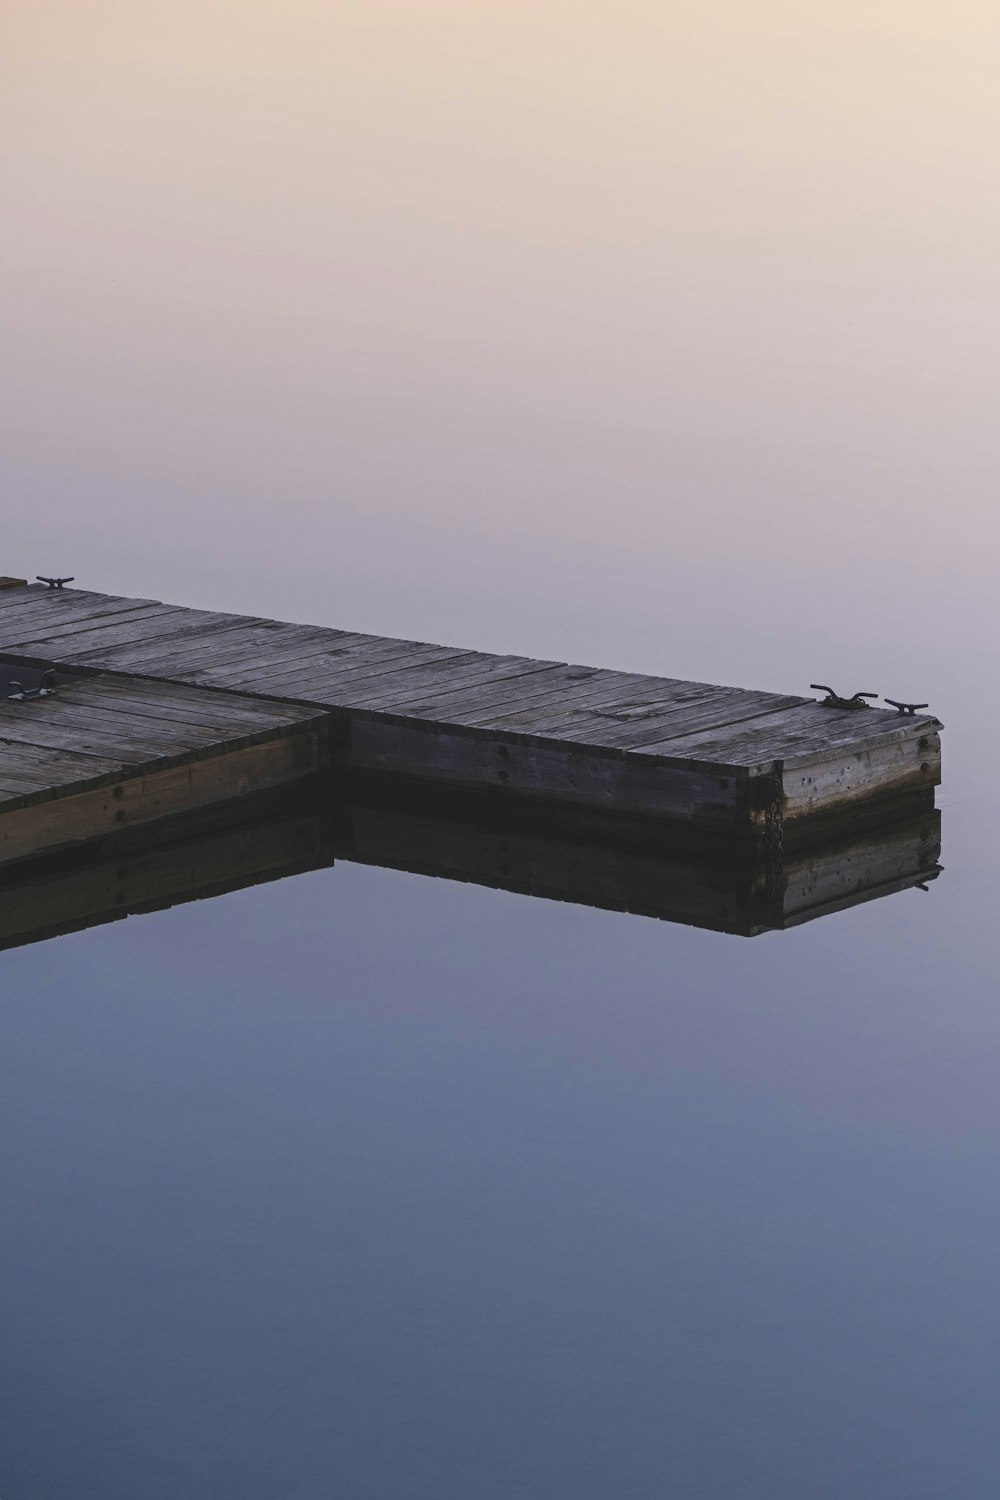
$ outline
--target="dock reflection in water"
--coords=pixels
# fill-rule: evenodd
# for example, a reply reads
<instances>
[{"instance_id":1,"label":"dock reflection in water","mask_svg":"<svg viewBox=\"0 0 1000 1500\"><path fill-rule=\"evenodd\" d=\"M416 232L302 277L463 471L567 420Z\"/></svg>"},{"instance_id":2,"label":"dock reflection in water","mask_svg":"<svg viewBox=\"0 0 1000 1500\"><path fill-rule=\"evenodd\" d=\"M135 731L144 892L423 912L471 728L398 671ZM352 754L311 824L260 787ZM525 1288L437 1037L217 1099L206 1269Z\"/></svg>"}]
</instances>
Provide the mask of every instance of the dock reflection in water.
<instances>
[{"instance_id":1,"label":"dock reflection in water","mask_svg":"<svg viewBox=\"0 0 1000 1500\"><path fill-rule=\"evenodd\" d=\"M516 807L379 777L358 777L346 785L307 786L259 801L248 818L246 804L207 823L203 815L128 834L82 851L21 863L6 870L0 883L0 950L347 861L401 870L745 936L787 928L890 894L926 885L940 874L941 814L929 804L885 824L807 848L787 850L780 866L765 865L742 845L685 841L666 826L525 803Z\"/></svg>"}]
</instances>

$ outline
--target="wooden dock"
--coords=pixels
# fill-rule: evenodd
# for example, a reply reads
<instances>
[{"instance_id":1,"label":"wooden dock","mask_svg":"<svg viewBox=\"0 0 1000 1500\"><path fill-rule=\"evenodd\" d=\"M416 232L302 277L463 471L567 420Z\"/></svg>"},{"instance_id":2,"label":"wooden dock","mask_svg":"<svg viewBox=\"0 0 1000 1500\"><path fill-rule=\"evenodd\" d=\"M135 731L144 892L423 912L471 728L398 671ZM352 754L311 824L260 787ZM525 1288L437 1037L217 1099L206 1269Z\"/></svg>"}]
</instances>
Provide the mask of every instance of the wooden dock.
<instances>
[{"instance_id":1,"label":"wooden dock","mask_svg":"<svg viewBox=\"0 0 1000 1500\"><path fill-rule=\"evenodd\" d=\"M139 694L157 691L186 714L230 704L234 715L270 714L274 732L304 734L322 716L332 766L415 778L449 787L489 790L504 798L559 804L655 820L699 836L719 835L770 852L828 835L845 824L922 811L940 778L940 721L928 714L825 706L812 699L387 638L64 588L31 585L0 590L0 654L39 670L53 665L78 679L62 697L6 706L0 737L0 780L19 726L41 722L58 701L84 708L85 693L110 695L109 673L122 708L127 686ZM96 756L112 744L107 735L82 752L69 719L51 750ZM183 752L166 741L156 743L156 756ZM22 756L7 782L27 772L27 751ZM124 785L126 762L111 755ZM193 757L210 749L201 741L188 749ZM94 698L85 705L92 715L103 708Z\"/></svg>"}]
</instances>

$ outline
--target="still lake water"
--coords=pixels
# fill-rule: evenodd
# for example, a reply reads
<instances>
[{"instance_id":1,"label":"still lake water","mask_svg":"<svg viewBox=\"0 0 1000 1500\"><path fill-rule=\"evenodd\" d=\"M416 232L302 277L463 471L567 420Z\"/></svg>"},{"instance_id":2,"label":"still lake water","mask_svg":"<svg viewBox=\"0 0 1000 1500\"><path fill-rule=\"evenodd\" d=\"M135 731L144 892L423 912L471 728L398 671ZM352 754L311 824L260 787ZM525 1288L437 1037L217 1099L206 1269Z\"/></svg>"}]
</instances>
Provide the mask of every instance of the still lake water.
<instances>
[{"instance_id":1,"label":"still lake water","mask_svg":"<svg viewBox=\"0 0 1000 1500\"><path fill-rule=\"evenodd\" d=\"M348 864L0 955L0 1194L0 1446L4 1500L240 1500L426 1497L874 1496L881 1500L994 1496L1000 1468L997 1252L1000 1245L1000 1022L996 1009L995 798L985 784L954 786L963 730L947 732L943 875L927 893L908 892L756 941Z\"/></svg>"},{"instance_id":2,"label":"still lake water","mask_svg":"<svg viewBox=\"0 0 1000 1500\"><path fill-rule=\"evenodd\" d=\"M1000 951L996 365L1000 230L996 7L720 1L709 7L537 0L471 7L451 0L36 1L6 7L0 71L0 283L2 572L74 574L82 588L794 693L815 680L929 702L944 721L943 878L917 890L754 941L348 864L0 955L0 1500L994 1500L1000 1489Z\"/></svg>"}]
</instances>

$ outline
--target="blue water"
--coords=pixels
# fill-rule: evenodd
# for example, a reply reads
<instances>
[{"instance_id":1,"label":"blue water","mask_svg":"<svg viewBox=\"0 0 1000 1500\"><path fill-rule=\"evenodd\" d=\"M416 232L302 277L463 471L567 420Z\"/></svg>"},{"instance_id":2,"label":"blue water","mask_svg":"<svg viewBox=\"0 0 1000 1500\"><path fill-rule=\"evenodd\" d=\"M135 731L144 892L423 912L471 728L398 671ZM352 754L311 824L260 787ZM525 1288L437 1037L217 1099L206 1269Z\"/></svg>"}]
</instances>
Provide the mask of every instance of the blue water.
<instances>
[{"instance_id":1,"label":"blue water","mask_svg":"<svg viewBox=\"0 0 1000 1500\"><path fill-rule=\"evenodd\" d=\"M945 815L945 875L934 884L756 941L349 864L9 952L0 957L0 1493L4 1500L470 1500L673 1496L993 1500L1000 1480L998 1320L1000 1057L990 805L959 797Z\"/></svg>"}]
</instances>

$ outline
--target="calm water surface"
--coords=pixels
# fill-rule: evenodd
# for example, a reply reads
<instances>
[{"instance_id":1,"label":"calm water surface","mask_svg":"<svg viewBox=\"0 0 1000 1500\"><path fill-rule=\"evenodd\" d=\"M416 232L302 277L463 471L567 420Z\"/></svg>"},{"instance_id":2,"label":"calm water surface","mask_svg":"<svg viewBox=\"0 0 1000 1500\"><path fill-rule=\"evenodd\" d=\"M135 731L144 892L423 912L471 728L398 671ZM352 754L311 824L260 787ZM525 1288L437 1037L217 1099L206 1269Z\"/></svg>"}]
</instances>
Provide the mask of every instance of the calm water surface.
<instances>
[{"instance_id":1,"label":"calm water surface","mask_svg":"<svg viewBox=\"0 0 1000 1500\"><path fill-rule=\"evenodd\" d=\"M704 8L631 0L460 5L451 0L16 1L5 8L0 90L3 573L75 574L80 586L422 639L797 693L815 680L929 702L945 722L944 876L932 885L754 942L349 864L0 955L0 1498L29 1500L994 1500L1000 1490L1000 953L996 362L1000 239L996 7L723 1Z\"/></svg>"},{"instance_id":2,"label":"calm water surface","mask_svg":"<svg viewBox=\"0 0 1000 1500\"><path fill-rule=\"evenodd\" d=\"M5 1500L373 1497L756 1496L989 1497L1000 1473L997 1255L1000 1242L1000 1067L992 791L972 783L945 797L945 874L926 895L915 890L787 932L750 941L350 864L7 953L0 960L0 1192L0 1432Z\"/></svg>"}]
</instances>

